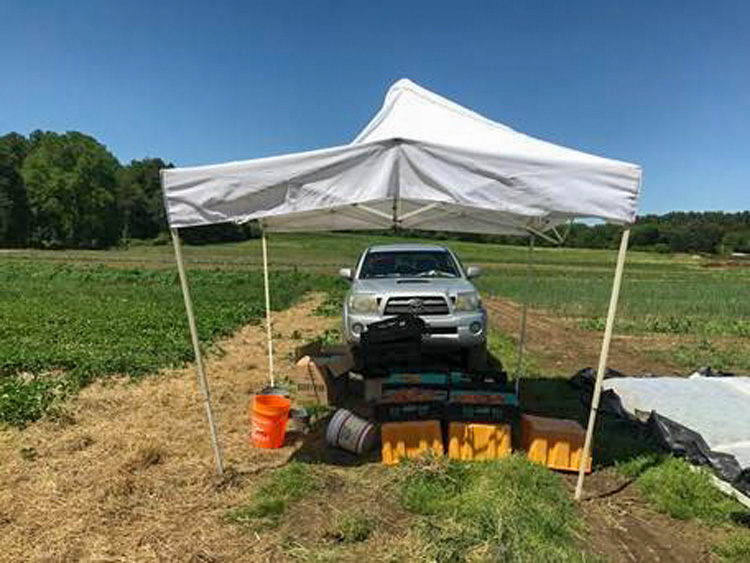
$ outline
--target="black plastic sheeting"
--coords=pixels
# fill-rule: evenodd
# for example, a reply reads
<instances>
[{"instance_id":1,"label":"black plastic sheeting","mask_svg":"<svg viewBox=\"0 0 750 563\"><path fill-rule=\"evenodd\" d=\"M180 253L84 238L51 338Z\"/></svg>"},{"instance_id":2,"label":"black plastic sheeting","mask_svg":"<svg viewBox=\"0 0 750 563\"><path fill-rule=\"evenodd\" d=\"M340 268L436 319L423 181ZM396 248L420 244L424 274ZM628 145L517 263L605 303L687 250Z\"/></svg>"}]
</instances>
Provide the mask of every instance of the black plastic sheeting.
<instances>
[{"instance_id":1,"label":"black plastic sheeting","mask_svg":"<svg viewBox=\"0 0 750 563\"><path fill-rule=\"evenodd\" d=\"M740 492L750 496L750 468L743 469L733 455L715 451L711 449L700 434L654 411L648 413L636 411L633 415L624 409L616 392L612 390L602 390L599 411L608 413L638 423L666 450L689 461L694 465L710 468L718 477L727 482ZM581 391L581 398L585 405L590 408L596 376L596 371L592 368L585 368L574 375L570 382ZM727 376L734 375L726 372L712 372L709 367L699 371L704 377ZM605 374L605 378L628 377L617 371L608 369ZM645 375L644 377L658 377L654 375Z\"/></svg>"}]
</instances>

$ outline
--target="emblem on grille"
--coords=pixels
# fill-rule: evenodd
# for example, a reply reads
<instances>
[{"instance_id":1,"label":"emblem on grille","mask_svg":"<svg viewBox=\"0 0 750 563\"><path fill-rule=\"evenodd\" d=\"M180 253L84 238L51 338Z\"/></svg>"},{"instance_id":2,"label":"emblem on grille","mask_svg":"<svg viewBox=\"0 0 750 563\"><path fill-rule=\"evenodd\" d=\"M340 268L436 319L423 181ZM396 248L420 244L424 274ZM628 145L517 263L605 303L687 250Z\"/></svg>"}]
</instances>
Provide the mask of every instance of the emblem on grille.
<instances>
[{"instance_id":1,"label":"emblem on grille","mask_svg":"<svg viewBox=\"0 0 750 563\"><path fill-rule=\"evenodd\" d=\"M425 305L423 300L418 298L412 298L408 303L409 308L410 312L417 314L423 312Z\"/></svg>"}]
</instances>

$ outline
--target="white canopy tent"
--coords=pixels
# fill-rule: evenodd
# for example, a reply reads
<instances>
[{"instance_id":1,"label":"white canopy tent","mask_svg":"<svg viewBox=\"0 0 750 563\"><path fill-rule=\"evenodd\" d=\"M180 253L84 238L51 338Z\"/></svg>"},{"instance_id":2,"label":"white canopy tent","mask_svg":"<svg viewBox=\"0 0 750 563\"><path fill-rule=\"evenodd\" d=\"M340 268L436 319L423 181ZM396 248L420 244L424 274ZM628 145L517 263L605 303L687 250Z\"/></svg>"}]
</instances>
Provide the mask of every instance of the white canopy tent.
<instances>
[{"instance_id":1,"label":"white canopy tent","mask_svg":"<svg viewBox=\"0 0 750 563\"><path fill-rule=\"evenodd\" d=\"M636 165L595 156L539 140L492 121L407 80L399 80L389 89L382 108L351 144L319 150L224 164L162 170L162 179L168 219L171 228L201 384L203 389L218 469L222 470L221 457L212 416L209 393L201 358L177 229L192 226L258 220L262 223L270 377L273 382L273 366L265 231L311 231L383 229L392 228L538 236L549 239L560 238L556 227L576 218L597 218L624 226L599 368L599 375L587 433L585 453L589 452L622 273L630 225L635 219L642 170ZM583 484L580 472L577 497Z\"/></svg>"}]
</instances>

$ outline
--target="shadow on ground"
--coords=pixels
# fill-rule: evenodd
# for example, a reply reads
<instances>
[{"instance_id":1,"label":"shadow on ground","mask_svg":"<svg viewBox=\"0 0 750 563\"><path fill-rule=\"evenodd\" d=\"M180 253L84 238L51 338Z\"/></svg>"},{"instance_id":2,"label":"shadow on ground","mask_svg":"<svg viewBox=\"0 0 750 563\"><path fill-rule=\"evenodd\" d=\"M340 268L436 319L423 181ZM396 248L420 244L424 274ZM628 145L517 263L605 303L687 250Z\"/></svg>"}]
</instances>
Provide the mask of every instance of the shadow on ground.
<instances>
[{"instance_id":1,"label":"shadow on ground","mask_svg":"<svg viewBox=\"0 0 750 563\"><path fill-rule=\"evenodd\" d=\"M325 438L327 426L334 411L339 408L345 408L364 418L375 420L374 407L364 401L364 381L344 376L336 378L327 373L326 389L327 402L331 409L328 415L315 420L307 433L301 436L302 444L291 458L308 463L321 463L342 466L355 466L379 461L378 447L367 455L360 456L329 446ZM588 406L582 399L581 390L573 385L569 378L554 377L550 378L536 377L522 380L520 388L520 400L522 412L542 416L572 419L586 426L588 418ZM596 468L600 469L629 461L647 454L653 454L661 451L640 425L614 416L605 412L600 412L594 444L593 454ZM456 369L456 365L450 357L443 364L433 355L422 369ZM498 358L490 355L488 371L505 377L502 364ZM643 464L642 471L648 470L648 464ZM512 381L508 388L514 387Z\"/></svg>"},{"instance_id":2,"label":"shadow on ground","mask_svg":"<svg viewBox=\"0 0 750 563\"><path fill-rule=\"evenodd\" d=\"M630 461L645 454L655 454L663 451L648 433L643 426L635 422L619 418L600 409L594 438L593 457L596 468L603 468ZM520 397L523 412L536 415L572 419L577 421L584 427L588 424L589 406L582 398L581 390L573 385L569 378L533 378L522 381ZM649 467L644 464L642 472Z\"/></svg>"}]
</instances>

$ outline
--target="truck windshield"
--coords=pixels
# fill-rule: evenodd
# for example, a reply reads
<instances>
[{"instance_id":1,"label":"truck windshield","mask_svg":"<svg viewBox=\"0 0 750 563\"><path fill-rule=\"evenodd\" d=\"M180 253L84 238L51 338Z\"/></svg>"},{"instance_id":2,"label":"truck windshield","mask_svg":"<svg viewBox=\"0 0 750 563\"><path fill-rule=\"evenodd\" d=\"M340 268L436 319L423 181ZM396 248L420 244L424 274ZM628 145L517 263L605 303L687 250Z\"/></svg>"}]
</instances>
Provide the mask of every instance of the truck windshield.
<instances>
[{"instance_id":1,"label":"truck windshield","mask_svg":"<svg viewBox=\"0 0 750 563\"><path fill-rule=\"evenodd\" d=\"M369 252L365 258L360 274L360 279L395 277L439 277L454 278L459 277L459 270L452 256L447 251L416 250L414 251L395 251Z\"/></svg>"}]
</instances>

